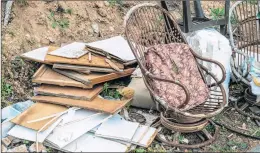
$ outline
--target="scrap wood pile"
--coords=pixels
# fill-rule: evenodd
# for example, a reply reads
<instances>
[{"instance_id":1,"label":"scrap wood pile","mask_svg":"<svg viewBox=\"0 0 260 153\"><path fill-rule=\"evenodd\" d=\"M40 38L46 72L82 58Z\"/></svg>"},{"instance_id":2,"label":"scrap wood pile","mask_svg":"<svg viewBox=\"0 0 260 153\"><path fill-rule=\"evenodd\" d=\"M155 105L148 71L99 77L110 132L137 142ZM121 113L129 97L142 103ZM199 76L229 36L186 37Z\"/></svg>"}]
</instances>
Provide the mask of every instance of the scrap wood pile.
<instances>
[{"instance_id":1,"label":"scrap wood pile","mask_svg":"<svg viewBox=\"0 0 260 153\"><path fill-rule=\"evenodd\" d=\"M135 59L127 43L123 37L118 36L112 38L87 44L76 42L58 47L50 46L37 49L26 53L22 55L23 58L43 63L33 76L32 82L37 84L34 90L35 95L31 99L34 103L26 110L9 121L15 124L8 132L7 135L26 140L36 142L37 152L39 143L42 143L47 146L60 150L70 152L98 152L105 152L109 151L118 152L125 152L133 145L148 147L156 136L157 129L134 122L127 121L118 114L132 99L134 91L129 89L128 95L122 94L122 99L106 99L99 95L102 91L105 82L131 75L135 69L136 63ZM119 90L124 92L124 89Z\"/></svg>"}]
</instances>

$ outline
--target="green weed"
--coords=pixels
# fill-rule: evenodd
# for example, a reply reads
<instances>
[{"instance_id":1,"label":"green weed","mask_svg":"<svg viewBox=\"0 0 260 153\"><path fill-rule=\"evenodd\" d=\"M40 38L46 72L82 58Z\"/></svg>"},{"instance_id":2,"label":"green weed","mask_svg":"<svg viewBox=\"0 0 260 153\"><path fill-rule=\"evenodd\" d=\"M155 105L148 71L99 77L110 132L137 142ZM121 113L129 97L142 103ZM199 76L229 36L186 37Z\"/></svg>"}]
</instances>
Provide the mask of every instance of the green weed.
<instances>
[{"instance_id":1,"label":"green weed","mask_svg":"<svg viewBox=\"0 0 260 153\"><path fill-rule=\"evenodd\" d=\"M122 96L116 89L112 88L107 88L109 87L109 83L105 83L103 87L103 91L101 92L101 96L105 97L106 96L112 97L116 99L121 99L122 97Z\"/></svg>"},{"instance_id":2,"label":"green weed","mask_svg":"<svg viewBox=\"0 0 260 153\"><path fill-rule=\"evenodd\" d=\"M13 88L10 84L9 85L3 77L2 80L2 89L1 90L2 98L5 99L11 96L13 92Z\"/></svg>"},{"instance_id":3,"label":"green weed","mask_svg":"<svg viewBox=\"0 0 260 153\"><path fill-rule=\"evenodd\" d=\"M138 153L142 153L147 152L145 149L141 148L137 148L132 152Z\"/></svg>"},{"instance_id":4,"label":"green weed","mask_svg":"<svg viewBox=\"0 0 260 153\"><path fill-rule=\"evenodd\" d=\"M28 6L28 4L27 0L15 0L15 3L16 1L18 5L22 7L24 6Z\"/></svg>"},{"instance_id":5,"label":"green weed","mask_svg":"<svg viewBox=\"0 0 260 153\"><path fill-rule=\"evenodd\" d=\"M108 0L109 4L112 6L117 5L115 4L119 4L121 7L123 5L122 0Z\"/></svg>"},{"instance_id":6,"label":"green weed","mask_svg":"<svg viewBox=\"0 0 260 153\"><path fill-rule=\"evenodd\" d=\"M213 20L218 20L224 17L225 15L225 9L223 8L212 8L211 7L210 12L211 10L210 15Z\"/></svg>"},{"instance_id":7,"label":"green weed","mask_svg":"<svg viewBox=\"0 0 260 153\"><path fill-rule=\"evenodd\" d=\"M61 29L65 29L69 27L69 20L65 18L56 19L58 18L55 16L55 12L54 11L50 11L50 15L48 17L51 22L51 24L52 28L56 29L54 28L59 27ZM61 12L66 13L71 15L72 13L72 9L67 9Z\"/></svg>"}]
</instances>

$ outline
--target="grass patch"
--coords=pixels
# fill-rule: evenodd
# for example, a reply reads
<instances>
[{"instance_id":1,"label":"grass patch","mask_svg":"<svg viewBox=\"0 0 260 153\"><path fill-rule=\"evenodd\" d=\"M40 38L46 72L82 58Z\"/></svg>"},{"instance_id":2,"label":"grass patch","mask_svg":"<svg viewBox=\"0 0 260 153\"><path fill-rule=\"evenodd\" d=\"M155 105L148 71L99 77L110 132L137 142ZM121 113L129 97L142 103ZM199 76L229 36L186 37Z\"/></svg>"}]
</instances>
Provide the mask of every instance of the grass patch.
<instances>
[{"instance_id":1,"label":"grass patch","mask_svg":"<svg viewBox=\"0 0 260 153\"><path fill-rule=\"evenodd\" d=\"M122 97L122 95L116 90L118 89L113 88L109 88L109 86L110 84L106 82L103 87L103 90L100 95L103 97L110 97L116 99L121 99Z\"/></svg>"},{"instance_id":2,"label":"grass patch","mask_svg":"<svg viewBox=\"0 0 260 153\"><path fill-rule=\"evenodd\" d=\"M64 18L62 14L65 13L63 14L67 14L72 15L72 9L68 8L70 9L64 9L60 6L59 6L56 11L56 12L52 10L50 10L50 14L49 14L48 18L51 22L51 24L52 28L56 29L54 28L58 27L63 30L64 29L68 28L70 23L69 24L69 20L66 18Z\"/></svg>"},{"instance_id":3,"label":"grass patch","mask_svg":"<svg viewBox=\"0 0 260 153\"><path fill-rule=\"evenodd\" d=\"M7 99L5 98L11 97L11 96L13 92L13 88L10 84L6 82L5 78L2 78L2 88L1 89L2 99Z\"/></svg>"}]
</instances>

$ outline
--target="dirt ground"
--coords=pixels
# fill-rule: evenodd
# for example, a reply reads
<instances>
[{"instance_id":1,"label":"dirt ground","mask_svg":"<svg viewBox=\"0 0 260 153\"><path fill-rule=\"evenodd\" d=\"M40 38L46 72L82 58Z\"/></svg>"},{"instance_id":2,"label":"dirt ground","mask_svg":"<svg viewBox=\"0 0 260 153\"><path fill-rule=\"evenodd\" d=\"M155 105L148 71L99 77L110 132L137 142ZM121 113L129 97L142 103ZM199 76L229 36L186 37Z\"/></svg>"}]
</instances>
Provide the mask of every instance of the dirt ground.
<instances>
[{"instance_id":1,"label":"dirt ground","mask_svg":"<svg viewBox=\"0 0 260 153\"><path fill-rule=\"evenodd\" d=\"M19 55L28 51L41 47L51 45L59 46L63 43L67 43L75 41L88 42L107 38L118 35L124 35L123 19L126 13L131 7L141 2L131 1L118 1L113 0L92 2L88 1L54 1L50 0L42 1L36 1L18 0L14 2L9 23L6 27L2 28L2 99L1 108L2 108L15 102L27 100L26 99L33 95L33 86L31 82L31 78L35 71L40 66L36 63L22 60ZM231 133L225 129L221 129L220 137L210 146L200 149L200 151L244 151L260 143L259 141L255 141L239 136L235 134L229 138L227 138ZM210 17L210 9L213 8L223 7L223 2L214 2L202 2L206 15ZM165 151L163 145L159 144L155 141L152 145L150 151ZM175 148L166 147L166 150L175 150ZM238 145L242 143L246 143L242 147ZM226 143L231 141L236 143L230 144ZM233 114L228 114L232 116Z\"/></svg>"}]
</instances>

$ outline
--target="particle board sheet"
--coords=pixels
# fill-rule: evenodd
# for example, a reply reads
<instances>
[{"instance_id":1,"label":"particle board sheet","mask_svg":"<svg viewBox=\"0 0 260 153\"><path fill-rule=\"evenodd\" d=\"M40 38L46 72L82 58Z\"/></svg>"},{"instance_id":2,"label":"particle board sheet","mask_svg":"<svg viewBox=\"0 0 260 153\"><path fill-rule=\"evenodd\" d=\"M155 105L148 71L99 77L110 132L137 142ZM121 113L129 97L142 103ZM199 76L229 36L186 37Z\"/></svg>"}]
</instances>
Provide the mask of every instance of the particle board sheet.
<instances>
[{"instance_id":1,"label":"particle board sheet","mask_svg":"<svg viewBox=\"0 0 260 153\"><path fill-rule=\"evenodd\" d=\"M120 78L131 75L135 69L136 68L128 68L130 69L126 69L122 72L118 73L107 73L109 74L103 73L97 73L85 74L69 70L65 70L55 69L54 70L61 74L66 76L77 81L81 82L86 85L93 85L101 83L112 80Z\"/></svg>"},{"instance_id":2,"label":"particle board sheet","mask_svg":"<svg viewBox=\"0 0 260 153\"><path fill-rule=\"evenodd\" d=\"M45 65L42 65L33 76L32 78L32 82L37 83L43 84L47 84L63 86L77 87L86 88L93 88L93 84L85 85L82 83L69 78L54 71L49 67Z\"/></svg>"},{"instance_id":3,"label":"particle board sheet","mask_svg":"<svg viewBox=\"0 0 260 153\"><path fill-rule=\"evenodd\" d=\"M39 130L48 122L53 118L46 119L41 121L30 123L27 122L30 121L42 118L48 116L63 112L67 110L67 108L63 106L53 104L43 103L36 103L33 105L25 111L10 121L16 124L20 125L24 127L38 131ZM52 124L48 124L45 129L46 129ZM55 122L56 120L52 121Z\"/></svg>"},{"instance_id":4,"label":"particle board sheet","mask_svg":"<svg viewBox=\"0 0 260 153\"><path fill-rule=\"evenodd\" d=\"M111 54L125 61L128 61L135 60L135 56L134 56L132 51L127 41L121 36L116 36L111 38L98 41L89 43L87 43L87 46L93 47L102 50L107 53Z\"/></svg>"},{"instance_id":5,"label":"particle board sheet","mask_svg":"<svg viewBox=\"0 0 260 153\"><path fill-rule=\"evenodd\" d=\"M44 142L45 145L55 149L58 150L60 150L64 152L126 152L128 149L129 148L125 145L121 143L114 141L106 139L100 137L96 137L94 134L87 132L89 133L86 133L77 139L66 146L62 148L57 148L59 147L55 146L47 141Z\"/></svg>"},{"instance_id":6,"label":"particle board sheet","mask_svg":"<svg viewBox=\"0 0 260 153\"><path fill-rule=\"evenodd\" d=\"M48 64L49 64L49 63L45 61L45 56L47 55L48 49L50 47L43 47L36 49L25 53L21 55L22 58L37 62Z\"/></svg>"},{"instance_id":7,"label":"particle board sheet","mask_svg":"<svg viewBox=\"0 0 260 153\"><path fill-rule=\"evenodd\" d=\"M86 54L89 51L86 51L85 47L85 43L75 42L69 44L59 48L49 53L48 54L61 57L70 58L78 58Z\"/></svg>"},{"instance_id":8,"label":"particle board sheet","mask_svg":"<svg viewBox=\"0 0 260 153\"><path fill-rule=\"evenodd\" d=\"M63 64L53 64L53 68L56 69L72 70L80 72L84 71L97 72L103 72L110 73L115 72L117 71L111 68L101 68L97 67L83 66L79 65Z\"/></svg>"},{"instance_id":9,"label":"particle board sheet","mask_svg":"<svg viewBox=\"0 0 260 153\"><path fill-rule=\"evenodd\" d=\"M36 135L38 131L24 127L25 126L15 125L8 133L8 135L10 135L16 138L17 138L30 141L36 142ZM62 120L60 117L57 121L50 125L51 126L47 129L38 133L38 142L42 144L47 137L53 130Z\"/></svg>"},{"instance_id":10,"label":"particle board sheet","mask_svg":"<svg viewBox=\"0 0 260 153\"><path fill-rule=\"evenodd\" d=\"M101 124L101 125L96 132L95 135L106 138L109 138L121 140L131 142L139 126L139 123L127 121L123 119L120 115L117 114L105 122Z\"/></svg>"},{"instance_id":11,"label":"particle board sheet","mask_svg":"<svg viewBox=\"0 0 260 153\"><path fill-rule=\"evenodd\" d=\"M113 116L108 114L103 113L99 113L95 111L80 109L81 110L76 110L73 114L73 115L68 114L63 117L65 118L69 117L71 119L66 123L60 123L52 132L47 138L46 141L47 141L55 146L59 148L62 148L66 146L80 137L95 127L111 117Z\"/></svg>"},{"instance_id":12,"label":"particle board sheet","mask_svg":"<svg viewBox=\"0 0 260 153\"><path fill-rule=\"evenodd\" d=\"M103 87L102 85L97 86L92 89L86 89L74 87L64 87L53 85L49 85L45 84L40 86L34 89L35 93L39 94L40 95L53 96L67 98L82 100L91 100L97 96L102 91Z\"/></svg>"},{"instance_id":13,"label":"particle board sheet","mask_svg":"<svg viewBox=\"0 0 260 153\"><path fill-rule=\"evenodd\" d=\"M34 101L42 102L51 103L68 106L73 106L85 109L93 110L107 113L112 114L116 113L118 110L122 109L125 105L131 101L131 99L123 100L110 100L104 99L98 96L92 100L90 101L78 100L65 98L49 96L35 96L31 98Z\"/></svg>"},{"instance_id":14,"label":"particle board sheet","mask_svg":"<svg viewBox=\"0 0 260 153\"><path fill-rule=\"evenodd\" d=\"M48 54L55 50L59 48L57 47L50 46L48 52L48 53L45 58L45 61L49 63L62 63L66 64L81 65L91 66L96 67L111 68L111 66L105 61L106 57L104 56L96 55L92 54L91 57L91 62L89 59L89 55L87 54L84 55L79 58L75 59L73 59L61 57L50 55ZM119 69L124 69L124 65L114 60L112 60Z\"/></svg>"}]
</instances>

